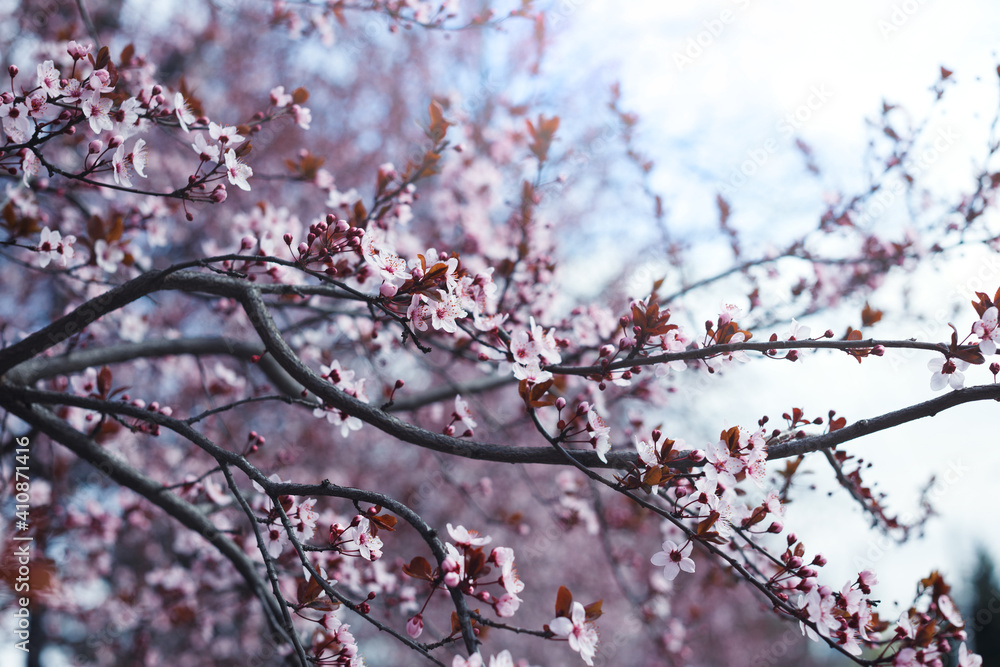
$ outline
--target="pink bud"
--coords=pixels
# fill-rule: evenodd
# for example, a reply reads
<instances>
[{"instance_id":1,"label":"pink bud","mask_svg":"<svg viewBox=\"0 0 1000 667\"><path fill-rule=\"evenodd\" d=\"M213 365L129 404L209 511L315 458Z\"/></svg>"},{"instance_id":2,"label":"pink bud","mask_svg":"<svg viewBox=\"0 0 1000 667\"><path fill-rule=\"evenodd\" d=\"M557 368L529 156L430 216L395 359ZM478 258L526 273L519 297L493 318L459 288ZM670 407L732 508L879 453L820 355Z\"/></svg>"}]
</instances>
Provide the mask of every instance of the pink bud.
<instances>
[{"instance_id":1,"label":"pink bud","mask_svg":"<svg viewBox=\"0 0 1000 667\"><path fill-rule=\"evenodd\" d=\"M100 139L95 139L90 142L88 148L88 154L95 154L100 153L103 149L103 143Z\"/></svg>"},{"instance_id":2,"label":"pink bud","mask_svg":"<svg viewBox=\"0 0 1000 667\"><path fill-rule=\"evenodd\" d=\"M445 585L450 588L454 588L458 586L460 579L457 573L453 572L450 572L445 575L444 580Z\"/></svg>"},{"instance_id":3,"label":"pink bud","mask_svg":"<svg viewBox=\"0 0 1000 667\"><path fill-rule=\"evenodd\" d=\"M291 245L293 238L291 234L289 233L285 233L282 238L283 238L284 243L289 246Z\"/></svg>"},{"instance_id":4,"label":"pink bud","mask_svg":"<svg viewBox=\"0 0 1000 667\"><path fill-rule=\"evenodd\" d=\"M213 190L210 196L211 200L216 203L220 203L224 202L227 198L227 192L225 187L223 184L219 184Z\"/></svg>"},{"instance_id":5,"label":"pink bud","mask_svg":"<svg viewBox=\"0 0 1000 667\"><path fill-rule=\"evenodd\" d=\"M12 78L16 77L18 73L18 68L14 65L10 65L8 69L9 76Z\"/></svg>"},{"instance_id":6,"label":"pink bud","mask_svg":"<svg viewBox=\"0 0 1000 667\"><path fill-rule=\"evenodd\" d=\"M418 613L408 620L406 627L407 633L412 639L416 639L422 634L423 628L423 624L422 615Z\"/></svg>"},{"instance_id":7,"label":"pink bud","mask_svg":"<svg viewBox=\"0 0 1000 667\"><path fill-rule=\"evenodd\" d=\"M885 352L885 347L882 345L876 345L872 350L872 354L876 356L883 356Z\"/></svg>"},{"instance_id":8,"label":"pink bud","mask_svg":"<svg viewBox=\"0 0 1000 667\"><path fill-rule=\"evenodd\" d=\"M398 288L390 283L383 283L380 289L380 293L383 297L388 298L394 297L398 290Z\"/></svg>"}]
</instances>

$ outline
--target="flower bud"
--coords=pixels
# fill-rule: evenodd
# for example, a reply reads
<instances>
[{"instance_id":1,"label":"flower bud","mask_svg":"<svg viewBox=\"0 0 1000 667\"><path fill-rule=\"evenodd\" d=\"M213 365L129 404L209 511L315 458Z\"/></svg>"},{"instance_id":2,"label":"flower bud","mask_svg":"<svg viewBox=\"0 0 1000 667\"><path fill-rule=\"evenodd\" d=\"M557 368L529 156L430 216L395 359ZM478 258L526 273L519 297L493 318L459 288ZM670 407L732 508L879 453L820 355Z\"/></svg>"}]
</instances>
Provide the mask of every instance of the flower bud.
<instances>
[{"instance_id":1,"label":"flower bud","mask_svg":"<svg viewBox=\"0 0 1000 667\"><path fill-rule=\"evenodd\" d=\"M406 629L407 633L412 639L416 639L422 634L423 628L423 622L422 615L418 613L407 621Z\"/></svg>"},{"instance_id":2,"label":"flower bud","mask_svg":"<svg viewBox=\"0 0 1000 667\"><path fill-rule=\"evenodd\" d=\"M103 143L100 139L95 139L90 142L88 148L88 154L95 154L100 153L103 149Z\"/></svg>"},{"instance_id":3,"label":"flower bud","mask_svg":"<svg viewBox=\"0 0 1000 667\"><path fill-rule=\"evenodd\" d=\"M8 69L9 76L12 78L16 77L18 73L18 68L14 65L10 65Z\"/></svg>"}]
</instances>

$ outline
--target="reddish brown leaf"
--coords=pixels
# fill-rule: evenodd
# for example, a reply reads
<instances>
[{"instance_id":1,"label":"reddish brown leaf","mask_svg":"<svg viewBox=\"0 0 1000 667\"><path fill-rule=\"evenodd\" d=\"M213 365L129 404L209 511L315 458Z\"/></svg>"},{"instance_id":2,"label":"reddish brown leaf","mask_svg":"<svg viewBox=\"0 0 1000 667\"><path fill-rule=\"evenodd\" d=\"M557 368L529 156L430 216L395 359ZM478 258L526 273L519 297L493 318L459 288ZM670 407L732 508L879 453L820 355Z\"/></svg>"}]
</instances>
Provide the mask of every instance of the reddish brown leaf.
<instances>
[{"instance_id":1,"label":"reddish brown leaf","mask_svg":"<svg viewBox=\"0 0 1000 667\"><path fill-rule=\"evenodd\" d=\"M871 326L878 322L882 319L883 313L881 310L872 309L866 300L865 306L862 311L862 326L867 327Z\"/></svg>"},{"instance_id":2,"label":"reddish brown leaf","mask_svg":"<svg viewBox=\"0 0 1000 667\"><path fill-rule=\"evenodd\" d=\"M555 607L556 617L569 617L572 603L572 594L568 588L564 586L560 586L557 595L556 603Z\"/></svg>"},{"instance_id":3,"label":"reddish brown leaf","mask_svg":"<svg viewBox=\"0 0 1000 667\"><path fill-rule=\"evenodd\" d=\"M99 393L102 397L106 397L110 393L112 384L112 372L108 366L103 366L98 374L97 385Z\"/></svg>"},{"instance_id":4,"label":"reddish brown leaf","mask_svg":"<svg viewBox=\"0 0 1000 667\"><path fill-rule=\"evenodd\" d=\"M404 564L402 568L404 573L413 578L421 579L429 581L433 581L433 571L427 560L419 556L412 559L409 564Z\"/></svg>"},{"instance_id":5,"label":"reddish brown leaf","mask_svg":"<svg viewBox=\"0 0 1000 667\"><path fill-rule=\"evenodd\" d=\"M603 600L599 600L584 607L586 614L586 621L590 622L598 620L602 614L602 608Z\"/></svg>"}]
</instances>

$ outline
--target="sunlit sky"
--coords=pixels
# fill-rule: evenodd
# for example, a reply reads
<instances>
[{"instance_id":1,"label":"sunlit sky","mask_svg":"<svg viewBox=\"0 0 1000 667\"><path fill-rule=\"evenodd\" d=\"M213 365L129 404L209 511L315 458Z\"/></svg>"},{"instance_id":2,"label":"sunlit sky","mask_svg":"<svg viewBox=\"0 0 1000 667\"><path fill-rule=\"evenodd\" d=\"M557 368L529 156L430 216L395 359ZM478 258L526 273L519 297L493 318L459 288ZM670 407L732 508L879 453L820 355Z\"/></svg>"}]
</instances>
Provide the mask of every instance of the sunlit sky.
<instances>
[{"instance_id":1,"label":"sunlit sky","mask_svg":"<svg viewBox=\"0 0 1000 667\"><path fill-rule=\"evenodd\" d=\"M928 187L942 194L971 184L970 174L984 160L988 126L998 106L996 36L1000 34L1000 6L985 1L941 2L849 0L807 4L790 0L605 3L581 0L561 4L580 37L559 42L554 59L565 64L566 77L621 81L624 106L640 114L642 147L657 164L652 180L669 207L669 223L677 233L698 238L716 233L716 194L723 190L734 206L733 223L752 241L768 241L814 226L829 191L863 184L862 158L868 137L864 120L876 118L884 100L905 107L916 125L927 117L929 134L948 133L950 144L923 172ZM904 516L914 511L920 488L937 473L936 509L925 538L897 548L885 545L843 490L789 508L788 523L810 548L828 555L827 583L838 588L866 565L878 570L882 580L873 597L884 599L883 612L892 616L890 602L911 600L916 580L939 566L960 591L973 566L975 545L984 544L1000 560L1000 514L994 498L1000 487L1000 456L995 437L996 405L970 404L903 427L852 442L844 448L874 463L866 479L889 493L889 507ZM803 406L811 416L824 416L831 407L852 422L932 398L927 355L902 355L860 365L843 355L818 354L796 365L759 361L717 380L732 387L680 401L688 409L750 427L765 412L775 418L793 406ZM945 340L952 320L964 335L974 318L967 304L975 288L993 293L1000 281L996 258L972 251L911 275L892 277L889 290L910 287L916 303L948 309L946 321L886 323L871 331L875 336ZM942 107L931 109L941 65L955 72ZM807 175L795 137L812 146L822 176ZM768 154L750 178L739 180L740 165L764 148ZM706 437L725 425L678 420L678 430L689 429ZM812 479L822 490L831 489L829 468L817 464ZM984 367L968 372L969 385L992 380ZM829 327L822 315L809 320L815 335ZM725 295L710 292L703 303L710 312ZM907 211L901 206L883 224L898 224ZM978 272L986 270L987 283L976 284Z\"/></svg>"}]
</instances>

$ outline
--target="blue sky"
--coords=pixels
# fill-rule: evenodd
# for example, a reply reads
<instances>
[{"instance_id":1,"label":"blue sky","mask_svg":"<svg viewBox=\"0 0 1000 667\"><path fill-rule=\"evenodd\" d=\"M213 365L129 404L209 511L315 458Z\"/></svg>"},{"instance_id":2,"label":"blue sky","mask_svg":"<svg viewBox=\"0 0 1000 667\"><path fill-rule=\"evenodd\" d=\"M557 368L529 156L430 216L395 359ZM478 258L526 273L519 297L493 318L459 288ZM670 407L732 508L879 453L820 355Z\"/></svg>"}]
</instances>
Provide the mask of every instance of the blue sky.
<instances>
[{"instance_id":1,"label":"blue sky","mask_svg":"<svg viewBox=\"0 0 1000 667\"><path fill-rule=\"evenodd\" d=\"M788 0L725 0L695 3L665 2L604 3L593 0L571 0L560 5L576 32L556 45L552 60L566 65L566 77L602 76L621 80L624 107L640 114L642 148L657 162L652 183L665 197L674 230L700 239L717 226L716 193L724 190L734 207L733 222L752 243L814 227L827 192L861 185L867 119L878 116L883 100L904 106L915 124L927 117L929 139L945 132L951 141L922 174L932 191L945 193L969 187L971 173L983 160L985 141L998 101L996 35L1000 34L1000 6L986 2L849 0L805 4ZM858 440L848 448L875 463L867 478L890 495L890 507L905 516L915 506L920 488L936 473L935 504L938 510L923 539L895 548L867 530L865 519L841 490L828 499L830 469L815 465L816 499L789 507L789 523L810 547L828 554L827 582L838 587L868 563L882 574L877 594L891 617L891 601L909 601L916 580L938 566L957 584L974 567L973 548L980 541L1000 559L999 511L988 500L998 487L1000 453L988 438L995 430L985 418L996 407L973 404L885 433ZM818 417L831 408L852 421L932 398L925 354L858 364L842 355L808 355L802 364L752 363L718 380L720 391L682 405L696 414L724 413L731 424L753 425L763 413L776 416L795 405ZM962 295L971 297L981 273L991 294L1000 282L995 255L973 250L890 280L888 293L910 290L916 304L948 308L946 319L901 318L873 330L877 336L945 340L952 320L963 335L975 318ZM930 110L941 65L953 71L954 83L940 108ZM809 143L823 172L819 178L807 175L795 138ZM727 405L724 382L753 387L753 398ZM901 205L874 224L907 224L906 207ZM992 377L983 368L970 370L968 384L988 383ZM704 307L713 310L725 293L702 294ZM816 333L828 328L824 317L809 320ZM581 258L581 271L594 272L593 264ZM750 177L743 173L748 159L756 164ZM707 271L717 243L704 255ZM988 214L994 229L998 227L995 212Z\"/></svg>"}]
</instances>

